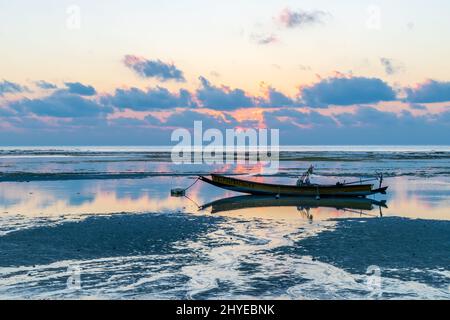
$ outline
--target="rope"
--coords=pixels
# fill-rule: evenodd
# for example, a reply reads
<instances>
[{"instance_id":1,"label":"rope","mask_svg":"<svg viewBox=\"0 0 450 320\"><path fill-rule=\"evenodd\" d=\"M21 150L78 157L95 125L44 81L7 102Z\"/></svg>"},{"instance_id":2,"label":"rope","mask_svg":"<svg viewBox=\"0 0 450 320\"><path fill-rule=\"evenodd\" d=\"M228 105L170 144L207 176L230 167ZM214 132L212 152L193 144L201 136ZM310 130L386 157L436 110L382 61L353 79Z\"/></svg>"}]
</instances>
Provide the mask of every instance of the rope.
<instances>
[{"instance_id":1,"label":"rope","mask_svg":"<svg viewBox=\"0 0 450 320\"><path fill-rule=\"evenodd\" d=\"M184 192L185 192L196 184L200 179L200 177L197 177L197 178L190 186L185 189L184 188ZM185 194L184 197L186 198L196 205L199 210L202 207L200 206L192 199Z\"/></svg>"},{"instance_id":2,"label":"rope","mask_svg":"<svg viewBox=\"0 0 450 320\"><path fill-rule=\"evenodd\" d=\"M188 187L183 190L186 191L195 185L200 179L198 176L197 179L193 182L195 183L193 183Z\"/></svg>"},{"instance_id":3,"label":"rope","mask_svg":"<svg viewBox=\"0 0 450 320\"><path fill-rule=\"evenodd\" d=\"M200 179L200 177L197 177L197 178L191 185L186 188L182 189L183 188L172 189L171 191L171 195L175 197L185 197L196 205L199 210L200 208L200 206L192 199L186 195L186 191L195 185Z\"/></svg>"},{"instance_id":4,"label":"rope","mask_svg":"<svg viewBox=\"0 0 450 320\"><path fill-rule=\"evenodd\" d=\"M351 209L341 209L342 211L362 215L374 217L378 217L378 216L373 214L367 213L364 212ZM380 209L381 211L381 206Z\"/></svg>"},{"instance_id":5,"label":"rope","mask_svg":"<svg viewBox=\"0 0 450 320\"><path fill-rule=\"evenodd\" d=\"M191 202L195 204L196 207L197 205L197 209L200 210L201 208L202 207L198 205L197 202L196 202L192 199L186 195L184 195L184 197L191 201Z\"/></svg>"},{"instance_id":6,"label":"rope","mask_svg":"<svg viewBox=\"0 0 450 320\"><path fill-rule=\"evenodd\" d=\"M359 181L354 181L346 183L345 184L345 180L343 184L342 182L342 185L348 185L360 183L365 182L373 181L377 181L380 179L376 178L371 178L373 179L363 179L365 180L360 179Z\"/></svg>"}]
</instances>

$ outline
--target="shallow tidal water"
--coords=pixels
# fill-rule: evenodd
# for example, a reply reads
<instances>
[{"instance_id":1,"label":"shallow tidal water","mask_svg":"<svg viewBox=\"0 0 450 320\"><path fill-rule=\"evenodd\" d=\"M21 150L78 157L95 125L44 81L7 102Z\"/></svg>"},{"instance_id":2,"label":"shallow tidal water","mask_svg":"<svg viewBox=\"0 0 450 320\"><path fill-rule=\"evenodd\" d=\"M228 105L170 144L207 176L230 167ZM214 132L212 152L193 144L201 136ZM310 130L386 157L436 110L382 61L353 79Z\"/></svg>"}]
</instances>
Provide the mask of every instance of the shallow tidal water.
<instances>
[{"instance_id":1,"label":"shallow tidal water","mask_svg":"<svg viewBox=\"0 0 450 320\"><path fill-rule=\"evenodd\" d=\"M17 148L2 148L0 155L0 298L63 299L336 299L450 299L450 152L447 148L401 147L353 148L298 148L281 152L280 171L274 176L263 175L258 165L173 165L167 153L143 148ZM198 182L181 198L170 197L170 188L190 186L198 174L217 172L242 175L245 179L290 183L311 164L316 166L315 182L351 181L370 176L377 170L385 173L388 194L371 197L375 202L291 201L287 199L257 199L226 191Z\"/></svg>"}]
</instances>

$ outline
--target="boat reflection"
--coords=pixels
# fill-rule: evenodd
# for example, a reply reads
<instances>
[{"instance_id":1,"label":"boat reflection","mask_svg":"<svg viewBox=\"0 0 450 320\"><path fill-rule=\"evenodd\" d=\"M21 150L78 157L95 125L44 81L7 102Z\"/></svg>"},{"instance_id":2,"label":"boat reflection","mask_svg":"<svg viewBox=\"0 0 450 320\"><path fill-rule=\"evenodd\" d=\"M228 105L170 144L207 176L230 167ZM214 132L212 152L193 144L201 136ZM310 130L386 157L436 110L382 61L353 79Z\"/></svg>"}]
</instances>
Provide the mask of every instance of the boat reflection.
<instances>
[{"instance_id":1,"label":"boat reflection","mask_svg":"<svg viewBox=\"0 0 450 320\"><path fill-rule=\"evenodd\" d=\"M314 217L310 210L314 208L331 208L339 211L350 212L362 215L374 215L367 212L374 210L373 209L379 206L379 215L382 216L382 208L388 208L385 200L379 201L367 198L323 198L319 199L308 197L285 197L277 198L273 196L256 196L248 195L246 196L239 196L220 199L200 206L200 210L205 210L211 208L211 213L220 213L238 210L256 208L269 208L294 207L305 217L312 221Z\"/></svg>"}]
</instances>

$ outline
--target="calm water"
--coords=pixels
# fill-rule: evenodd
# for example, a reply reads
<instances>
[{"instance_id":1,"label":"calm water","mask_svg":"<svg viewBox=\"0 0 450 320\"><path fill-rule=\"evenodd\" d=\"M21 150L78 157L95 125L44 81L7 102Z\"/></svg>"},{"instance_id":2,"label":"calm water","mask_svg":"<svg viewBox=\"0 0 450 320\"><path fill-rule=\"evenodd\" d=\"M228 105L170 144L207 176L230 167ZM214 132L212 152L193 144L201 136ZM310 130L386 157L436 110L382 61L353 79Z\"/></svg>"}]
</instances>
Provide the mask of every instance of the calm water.
<instances>
[{"instance_id":1,"label":"calm water","mask_svg":"<svg viewBox=\"0 0 450 320\"><path fill-rule=\"evenodd\" d=\"M183 299L240 298L324 299L427 298L450 299L450 147L435 146L315 147L286 147L280 154L280 171L274 176L261 175L261 165L174 165L166 148L122 147L43 147L35 148L9 147L0 149L0 298L112 298L116 299L167 298ZM371 197L372 201L314 201L245 197L198 182L187 192L188 198L170 198L170 188L190 186L197 174L216 172L241 175L248 180L292 183L312 163L316 168L315 182L351 181L370 176L377 171L385 172L388 195ZM79 273L81 288L67 287L67 279Z\"/></svg>"}]
</instances>

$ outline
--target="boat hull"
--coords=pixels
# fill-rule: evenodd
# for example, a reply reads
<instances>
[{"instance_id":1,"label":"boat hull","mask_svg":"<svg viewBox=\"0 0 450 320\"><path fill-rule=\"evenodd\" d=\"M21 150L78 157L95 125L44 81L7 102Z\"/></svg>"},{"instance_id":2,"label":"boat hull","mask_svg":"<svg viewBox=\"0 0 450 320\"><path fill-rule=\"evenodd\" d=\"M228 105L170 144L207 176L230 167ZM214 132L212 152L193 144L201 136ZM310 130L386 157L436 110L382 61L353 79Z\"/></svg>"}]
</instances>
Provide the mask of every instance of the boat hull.
<instances>
[{"instance_id":1,"label":"boat hull","mask_svg":"<svg viewBox=\"0 0 450 320\"><path fill-rule=\"evenodd\" d=\"M345 185L316 185L302 186L280 185L256 182L252 181L242 180L225 176L212 174L211 179L204 176L200 176L199 179L212 185L225 189L237 192L255 195L278 195L282 196L331 197L363 197L377 193L385 193L387 188L373 189L373 184Z\"/></svg>"}]
</instances>

